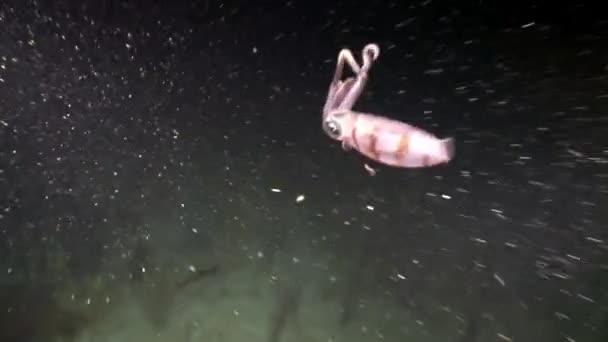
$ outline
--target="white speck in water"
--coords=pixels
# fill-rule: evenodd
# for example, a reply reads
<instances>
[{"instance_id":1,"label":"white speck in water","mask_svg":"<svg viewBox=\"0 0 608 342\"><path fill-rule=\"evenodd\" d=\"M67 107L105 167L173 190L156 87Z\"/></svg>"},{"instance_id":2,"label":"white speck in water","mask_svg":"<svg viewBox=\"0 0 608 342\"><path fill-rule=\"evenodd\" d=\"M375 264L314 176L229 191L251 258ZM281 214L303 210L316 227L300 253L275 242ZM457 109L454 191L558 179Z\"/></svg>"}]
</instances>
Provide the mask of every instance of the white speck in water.
<instances>
[{"instance_id":1,"label":"white speck in water","mask_svg":"<svg viewBox=\"0 0 608 342\"><path fill-rule=\"evenodd\" d=\"M554 273L550 274L556 278L565 280L571 278L568 275L560 272L552 272Z\"/></svg>"},{"instance_id":2,"label":"white speck in water","mask_svg":"<svg viewBox=\"0 0 608 342\"><path fill-rule=\"evenodd\" d=\"M574 255L568 254L566 256L571 259L578 261L582 260L581 259L580 257Z\"/></svg>"},{"instance_id":3,"label":"white speck in water","mask_svg":"<svg viewBox=\"0 0 608 342\"><path fill-rule=\"evenodd\" d=\"M257 54L258 50L257 47L254 46L252 49L252 53L255 54Z\"/></svg>"},{"instance_id":4,"label":"white speck in water","mask_svg":"<svg viewBox=\"0 0 608 342\"><path fill-rule=\"evenodd\" d=\"M530 23L527 23L521 26L522 30L523 29L534 26L537 23L533 22L528 22Z\"/></svg>"},{"instance_id":5,"label":"white speck in water","mask_svg":"<svg viewBox=\"0 0 608 342\"><path fill-rule=\"evenodd\" d=\"M442 194L441 196L442 198L447 200L451 199L451 196L450 196L446 194Z\"/></svg>"},{"instance_id":6,"label":"white speck in water","mask_svg":"<svg viewBox=\"0 0 608 342\"><path fill-rule=\"evenodd\" d=\"M603 240L592 237L588 236L590 237L586 237L587 240L592 242L599 243L603 243Z\"/></svg>"},{"instance_id":7,"label":"white speck in water","mask_svg":"<svg viewBox=\"0 0 608 342\"><path fill-rule=\"evenodd\" d=\"M431 75L438 75L443 73L445 69L439 68L436 69L429 69L425 71L424 70L424 74Z\"/></svg>"},{"instance_id":8,"label":"white speck in water","mask_svg":"<svg viewBox=\"0 0 608 342\"><path fill-rule=\"evenodd\" d=\"M406 276L403 275L399 273L397 273L397 277L402 280L406 280L407 279Z\"/></svg>"},{"instance_id":9,"label":"white speck in water","mask_svg":"<svg viewBox=\"0 0 608 342\"><path fill-rule=\"evenodd\" d=\"M263 251L258 251L257 253L257 257L259 258L263 258L264 256L264 255Z\"/></svg>"},{"instance_id":10,"label":"white speck in water","mask_svg":"<svg viewBox=\"0 0 608 342\"><path fill-rule=\"evenodd\" d=\"M272 193L273 192L278 193L282 192L282 190L277 188L271 188Z\"/></svg>"},{"instance_id":11,"label":"white speck in water","mask_svg":"<svg viewBox=\"0 0 608 342\"><path fill-rule=\"evenodd\" d=\"M509 337L503 334L499 333L497 333L497 336L501 339L505 341L509 341L509 342L513 340Z\"/></svg>"},{"instance_id":12,"label":"white speck in water","mask_svg":"<svg viewBox=\"0 0 608 342\"><path fill-rule=\"evenodd\" d=\"M145 273L146 272L146 268L144 267L142 267L141 270L142 273Z\"/></svg>"},{"instance_id":13,"label":"white speck in water","mask_svg":"<svg viewBox=\"0 0 608 342\"><path fill-rule=\"evenodd\" d=\"M305 200L305 196L301 194L299 195L298 195L296 199L296 203L300 203L304 201Z\"/></svg>"},{"instance_id":14,"label":"white speck in water","mask_svg":"<svg viewBox=\"0 0 608 342\"><path fill-rule=\"evenodd\" d=\"M233 312L233 313L235 316L239 316L240 314L238 310L234 309Z\"/></svg>"},{"instance_id":15,"label":"white speck in water","mask_svg":"<svg viewBox=\"0 0 608 342\"><path fill-rule=\"evenodd\" d=\"M488 243L487 242L486 240L479 238L474 238L473 241L484 244Z\"/></svg>"},{"instance_id":16,"label":"white speck in water","mask_svg":"<svg viewBox=\"0 0 608 342\"><path fill-rule=\"evenodd\" d=\"M86 303L88 305L92 304L91 303L91 299L89 298L87 298Z\"/></svg>"},{"instance_id":17,"label":"white speck in water","mask_svg":"<svg viewBox=\"0 0 608 342\"><path fill-rule=\"evenodd\" d=\"M366 170L369 174L371 176L375 176L377 172L378 171L367 164L364 164L365 171Z\"/></svg>"},{"instance_id":18,"label":"white speck in water","mask_svg":"<svg viewBox=\"0 0 608 342\"><path fill-rule=\"evenodd\" d=\"M491 209L492 212L497 216L502 219L506 219L506 216L504 215L502 210L498 209Z\"/></svg>"},{"instance_id":19,"label":"white speck in water","mask_svg":"<svg viewBox=\"0 0 608 342\"><path fill-rule=\"evenodd\" d=\"M505 282L497 273L494 273L494 277L497 282L504 287L506 283Z\"/></svg>"},{"instance_id":20,"label":"white speck in water","mask_svg":"<svg viewBox=\"0 0 608 342\"><path fill-rule=\"evenodd\" d=\"M192 232L196 234L197 232L198 234L198 232L197 228L192 228L192 230L191 228Z\"/></svg>"},{"instance_id":21,"label":"white speck in water","mask_svg":"<svg viewBox=\"0 0 608 342\"><path fill-rule=\"evenodd\" d=\"M371 205L367 205L366 208L367 209L370 211L374 211L375 208Z\"/></svg>"},{"instance_id":22,"label":"white speck in water","mask_svg":"<svg viewBox=\"0 0 608 342\"><path fill-rule=\"evenodd\" d=\"M11 274L12 272L12 268L9 267L7 270L7 274Z\"/></svg>"},{"instance_id":23,"label":"white speck in water","mask_svg":"<svg viewBox=\"0 0 608 342\"><path fill-rule=\"evenodd\" d=\"M487 266L477 261L473 261L473 263L475 266L476 267L481 269L485 269L486 267Z\"/></svg>"},{"instance_id":24,"label":"white speck in water","mask_svg":"<svg viewBox=\"0 0 608 342\"><path fill-rule=\"evenodd\" d=\"M109 296L106 296L105 300L106 304L109 304L110 302L111 301Z\"/></svg>"},{"instance_id":25,"label":"white speck in water","mask_svg":"<svg viewBox=\"0 0 608 342\"><path fill-rule=\"evenodd\" d=\"M196 272L196 267L193 265L189 265L188 268L189 271L192 272Z\"/></svg>"},{"instance_id":26,"label":"white speck in water","mask_svg":"<svg viewBox=\"0 0 608 342\"><path fill-rule=\"evenodd\" d=\"M595 301L591 298L586 296L579 293L578 292L577 297L590 303L595 303Z\"/></svg>"},{"instance_id":27,"label":"white speck in water","mask_svg":"<svg viewBox=\"0 0 608 342\"><path fill-rule=\"evenodd\" d=\"M292 261L295 265L295 263L299 263L300 261L300 259L296 257L292 257Z\"/></svg>"}]
</instances>

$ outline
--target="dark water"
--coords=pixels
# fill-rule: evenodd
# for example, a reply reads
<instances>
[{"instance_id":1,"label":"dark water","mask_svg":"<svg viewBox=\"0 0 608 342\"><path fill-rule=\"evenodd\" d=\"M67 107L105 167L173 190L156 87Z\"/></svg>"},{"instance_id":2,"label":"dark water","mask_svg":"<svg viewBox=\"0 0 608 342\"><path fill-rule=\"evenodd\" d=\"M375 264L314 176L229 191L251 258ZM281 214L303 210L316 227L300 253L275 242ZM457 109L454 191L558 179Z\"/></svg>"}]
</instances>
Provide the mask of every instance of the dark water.
<instances>
[{"instance_id":1,"label":"dark water","mask_svg":"<svg viewBox=\"0 0 608 342\"><path fill-rule=\"evenodd\" d=\"M263 2L259 3L128 1L86 2L3 1L0 7L0 248L1 258L0 341L87 340L125 327L100 323L124 309L115 303L134 298L153 331L166 331L178 320L183 333L172 340L240 340L217 327L210 338L195 317L181 320L183 296L212 303L233 296L239 282L274 298L268 306L257 305L258 315L268 318L259 340L310 341L347 340L428 341L604 341L608 336L608 114L608 17L581 1L558 6L495 7L483 1L457 5L435 1L405 2ZM381 167L374 178L363 169L363 157L343 150L321 132L321 109L339 49L346 46L358 52L368 42L378 42L382 52L357 108L406 121L457 140L457 158L447 166L422 170L404 170ZM327 321L331 334L316 333L306 314L311 298L321 298L339 309ZM250 270L251 274L232 282L230 277ZM217 293L211 283L223 283ZM208 313L200 321L214 321Z\"/></svg>"}]
</instances>

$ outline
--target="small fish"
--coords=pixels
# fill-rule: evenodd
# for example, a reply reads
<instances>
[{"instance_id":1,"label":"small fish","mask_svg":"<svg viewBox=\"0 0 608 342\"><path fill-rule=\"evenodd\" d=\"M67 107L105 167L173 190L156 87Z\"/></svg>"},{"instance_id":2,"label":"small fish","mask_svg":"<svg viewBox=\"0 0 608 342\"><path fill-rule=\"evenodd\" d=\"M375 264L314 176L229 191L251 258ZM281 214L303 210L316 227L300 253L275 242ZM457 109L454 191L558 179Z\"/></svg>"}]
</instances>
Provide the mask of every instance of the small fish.
<instances>
[{"instance_id":1,"label":"small fish","mask_svg":"<svg viewBox=\"0 0 608 342\"><path fill-rule=\"evenodd\" d=\"M363 155L380 163L396 167L411 168L428 167L447 163L454 157L455 147L453 138L441 139L417 127L395 120L384 117L347 110L331 112L324 121L323 129L331 138L342 142L342 146L346 150L354 149Z\"/></svg>"}]
</instances>

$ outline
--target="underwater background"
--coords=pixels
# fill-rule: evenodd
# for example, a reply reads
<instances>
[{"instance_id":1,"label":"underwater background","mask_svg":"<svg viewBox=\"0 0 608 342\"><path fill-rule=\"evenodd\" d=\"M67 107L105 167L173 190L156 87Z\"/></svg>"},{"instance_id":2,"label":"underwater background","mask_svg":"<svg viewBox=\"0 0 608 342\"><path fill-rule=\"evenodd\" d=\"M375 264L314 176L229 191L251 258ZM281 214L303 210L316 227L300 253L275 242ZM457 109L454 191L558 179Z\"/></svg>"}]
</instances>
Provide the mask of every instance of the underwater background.
<instances>
[{"instance_id":1,"label":"underwater background","mask_svg":"<svg viewBox=\"0 0 608 342\"><path fill-rule=\"evenodd\" d=\"M266 341L270 342L411 341L607 341L608 329L608 16L584 1L553 4L434 1L81 1L4 0L0 4L0 341ZM425 169L399 169L375 165L379 172L373 178L362 166L370 162L327 137L321 129L321 112L339 49L349 47L356 55L366 43L376 42L382 51L356 109L404 121L456 140L456 158L448 165Z\"/></svg>"}]
</instances>

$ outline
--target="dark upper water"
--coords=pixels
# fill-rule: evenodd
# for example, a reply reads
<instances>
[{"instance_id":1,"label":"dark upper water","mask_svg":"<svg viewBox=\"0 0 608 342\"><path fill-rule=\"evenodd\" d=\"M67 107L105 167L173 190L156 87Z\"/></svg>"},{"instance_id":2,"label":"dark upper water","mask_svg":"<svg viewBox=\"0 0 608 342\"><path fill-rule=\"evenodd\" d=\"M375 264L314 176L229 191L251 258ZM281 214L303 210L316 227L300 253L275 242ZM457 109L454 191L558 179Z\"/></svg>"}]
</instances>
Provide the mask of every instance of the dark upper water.
<instances>
[{"instance_id":1,"label":"dark upper water","mask_svg":"<svg viewBox=\"0 0 608 342\"><path fill-rule=\"evenodd\" d=\"M142 265L137 241L150 241L174 251L207 249L219 240L237 250L250 244L263 245L267 255L286 260L323 251L337 260L355 260L350 284L365 284L355 292L376 291L408 311L432 335L440 333L454 341L604 341L608 336L608 113L608 18L581 1L562 6L497 7L484 1L458 5L436 1L398 2L267 2L209 1L201 2L115 1L3 1L0 7L0 247L4 313L0 318L8 339L42 338L17 329L33 311L41 312L36 324L43 326L58 305L46 304L65 280L54 267L61 258L63 272L73 279L108 276L108 259L116 258L135 270ZM403 120L457 140L456 158L447 166L421 170L394 169L380 166L374 178L363 169L364 158L343 150L320 131L321 110L339 48L349 47L357 53L368 42L376 42L382 50L357 109ZM75 335L81 321L66 315L66 329L51 334ZM147 259L149 267L163 267Z\"/></svg>"}]
</instances>

